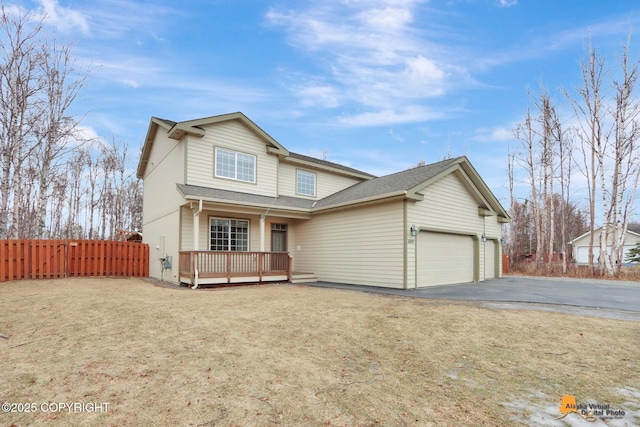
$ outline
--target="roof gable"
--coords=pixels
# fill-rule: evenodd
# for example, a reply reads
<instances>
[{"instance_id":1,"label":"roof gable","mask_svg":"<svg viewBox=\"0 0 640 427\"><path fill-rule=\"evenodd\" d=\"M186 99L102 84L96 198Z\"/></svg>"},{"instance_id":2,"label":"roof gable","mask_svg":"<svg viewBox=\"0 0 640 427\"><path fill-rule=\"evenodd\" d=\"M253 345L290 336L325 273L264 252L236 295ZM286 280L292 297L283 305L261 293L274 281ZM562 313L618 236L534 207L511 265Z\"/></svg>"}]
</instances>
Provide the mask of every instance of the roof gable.
<instances>
[{"instance_id":1,"label":"roof gable","mask_svg":"<svg viewBox=\"0 0 640 427\"><path fill-rule=\"evenodd\" d=\"M163 128L166 132L177 123L175 122L155 117L152 117L150 121L149 127L146 135L137 169L136 177L140 179L143 178L146 168L155 137L159 128Z\"/></svg>"},{"instance_id":2,"label":"roof gable","mask_svg":"<svg viewBox=\"0 0 640 427\"><path fill-rule=\"evenodd\" d=\"M419 192L444 177L455 172L467 189L483 208L499 216L505 221L510 221L509 215L492 193L465 156L463 156L422 166L361 182L318 201L314 207L316 211L351 205L355 204L401 196L415 200L423 200L424 196Z\"/></svg>"},{"instance_id":3,"label":"roof gable","mask_svg":"<svg viewBox=\"0 0 640 427\"><path fill-rule=\"evenodd\" d=\"M180 122L176 123L169 131L169 138L176 139L180 139L186 134L197 136L204 136L205 131L202 127L208 125L234 120L236 120L240 122L253 132L265 142L270 152L286 156L290 153L278 142L241 112L231 113L203 118Z\"/></svg>"},{"instance_id":4,"label":"roof gable","mask_svg":"<svg viewBox=\"0 0 640 427\"><path fill-rule=\"evenodd\" d=\"M182 139L185 135L190 135L202 138L205 134L204 126L233 120L239 121L266 143L267 152L283 156L289 156L289 151L241 112L232 113L179 122L153 117L152 116L145 140L137 171L137 178L143 178L150 153L157 133L160 128L167 132L167 136L172 139L178 140Z\"/></svg>"},{"instance_id":5,"label":"roof gable","mask_svg":"<svg viewBox=\"0 0 640 427\"><path fill-rule=\"evenodd\" d=\"M365 181L354 185L339 192L333 194L319 201L316 205L316 209L326 208L331 207L354 203L360 201L378 199L408 194L409 190L419 185L434 175L438 174L447 167L451 160L444 161L399 172Z\"/></svg>"},{"instance_id":6,"label":"roof gable","mask_svg":"<svg viewBox=\"0 0 640 427\"><path fill-rule=\"evenodd\" d=\"M588 236L590 235L590 231L588 231L570 241L569 240L569 244L576 246L580 246L580 243L584 244L588 244ZM602 230L603 226L594 228L594 243L597 247L598 244L597 241ZM640 233L627 229L626 234L628 236L632 236L636 238L640 239ZM610 227L609 232L611 236L613 232ZM584 240L584 242L580 241Z\"/></svg>"}]
</instances>

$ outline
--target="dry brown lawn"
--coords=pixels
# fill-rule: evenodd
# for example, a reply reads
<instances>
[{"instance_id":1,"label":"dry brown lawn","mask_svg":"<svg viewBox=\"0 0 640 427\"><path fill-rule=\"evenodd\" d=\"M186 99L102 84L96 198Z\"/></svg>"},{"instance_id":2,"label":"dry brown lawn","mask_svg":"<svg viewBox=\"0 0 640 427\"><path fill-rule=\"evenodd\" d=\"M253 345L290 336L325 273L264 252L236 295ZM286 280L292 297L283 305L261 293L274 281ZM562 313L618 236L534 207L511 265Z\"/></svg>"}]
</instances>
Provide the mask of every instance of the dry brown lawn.
<instances>
[{"instance_id":1,"label":"dry brown lawn","mask_svg":"<svg viewBox=\"0 0 640 427\"><path fill-rule=\"evenodd\" d=\"M486 309L469 304L440 302L292 285L270 285L200 291L162 288L140 279L88 278L80 279L0 283L0 333L9 338L0 338L0 402L36 403L36 413L0 413L0 425L227 426L405 426L478 426L523 425L542 408L556 408L562 395L575 395L579 401L590 400L628 409L625 421L631 426L640 421L626 397L615 391L624 388L633 394L640 388L640 323L533 311ZM41 411L41 404L51 402L108 402L108 412Z\"/></svg>"}]
</instances>

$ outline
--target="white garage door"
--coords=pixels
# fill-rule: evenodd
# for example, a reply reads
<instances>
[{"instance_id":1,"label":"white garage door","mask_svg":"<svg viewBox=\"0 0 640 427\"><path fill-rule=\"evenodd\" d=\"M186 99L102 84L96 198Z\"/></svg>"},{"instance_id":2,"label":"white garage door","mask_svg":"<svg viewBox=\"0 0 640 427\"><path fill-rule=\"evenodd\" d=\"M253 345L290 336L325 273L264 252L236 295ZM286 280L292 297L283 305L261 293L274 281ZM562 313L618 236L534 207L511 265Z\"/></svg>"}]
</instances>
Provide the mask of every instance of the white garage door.
<instances>
[{"instance_id":1,"label":"white garage door","mask_svg":"<svg viewBox=\"0 0 640 427\"><path fill-rule=\"evenodd\" d=\"M485 279L496 278L495 252L495 242L491 240L487 240L489 241L484 242L485 258Z\"/></svg>"},{"instance_id":2,"label":"white garage door","mask_svg":"<svg viewBox=\"0 0 640 427\"><path fill-rule=\"evenodd\" d=\"M589 250L588 246L578 246L576 252L576 263L584 264L588 264L588 261L589 257L588 256ZM595 262L597 262L599 254L599 247L594 247L594 258Z\"/></svg>"},{"instance_id":3,"label":"white garage door","mask_svg":"<svg viewBox=\"0 0 640 427\"><path fill-rule=\"evenodd\" d=\"M576 263L583 264L588 264L588 259L589 246L578 246L576 252ZM598 263L599 256L600 252L600 248L597 242L594 242L593 255L594 263ZM623 263L627 263L626 257L630 250L636 246L632 245L625 245L623 249ZM610 253L612 249L609 245L606 250Z\"/></svg>"},{"instance_id":4,"label":"white garage door","mask_svg":"<svg viewBox=\"0 0 640 427\"><path fill-rule=\"evenodd\" d=\"M474 277L474 256L473 241L470 236L452 234L428 232L421 232L417 237L417 287L447 284L472 282Z\"/></svg>"}]
</instances>

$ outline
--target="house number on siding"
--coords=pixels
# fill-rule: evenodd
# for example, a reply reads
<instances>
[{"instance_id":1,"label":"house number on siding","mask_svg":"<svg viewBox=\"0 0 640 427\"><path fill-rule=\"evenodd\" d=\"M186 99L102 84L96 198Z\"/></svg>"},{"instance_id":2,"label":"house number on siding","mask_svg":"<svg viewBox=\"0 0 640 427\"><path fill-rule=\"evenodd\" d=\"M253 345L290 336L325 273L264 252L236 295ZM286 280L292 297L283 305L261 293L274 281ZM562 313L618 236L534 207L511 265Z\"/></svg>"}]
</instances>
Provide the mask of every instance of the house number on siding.
<instances>
[{"instance_id":1,"label":"house number on siding","mask_svg":"<svg viewBox=\"0 0 640 427\"><path fill-rule=\"evenodd\" d=\"M411 244L415 243L415 239L410 238L409 240L408 238L408 243Z\"/></svg>"}]
</instances>

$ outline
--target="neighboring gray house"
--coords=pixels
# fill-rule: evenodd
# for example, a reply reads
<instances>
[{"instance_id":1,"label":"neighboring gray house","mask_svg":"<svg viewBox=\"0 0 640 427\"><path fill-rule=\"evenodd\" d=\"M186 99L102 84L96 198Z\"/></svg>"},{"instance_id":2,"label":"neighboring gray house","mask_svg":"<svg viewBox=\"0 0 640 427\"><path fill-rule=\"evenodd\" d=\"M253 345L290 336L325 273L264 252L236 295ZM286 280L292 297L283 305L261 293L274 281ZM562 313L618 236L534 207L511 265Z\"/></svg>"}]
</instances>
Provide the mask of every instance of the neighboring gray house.
<instances>
[{"instance_id":1,"label":"neighboring gray house","mask_svg":"<svg viewBox=\"0 0 640 427\"><path fill-rule=\"evenodd\" d=\"M150 275L177 283L201 284L275 280L308 281L317 280L405 289L442 284L481 281L501 275L501 225L511 219L466 157L458 157L380 177L338 164L290 152L240 112L181 122L152 118L136 175L144 181L143 238L151 247Z\"/></svg>"}]
</instances>

